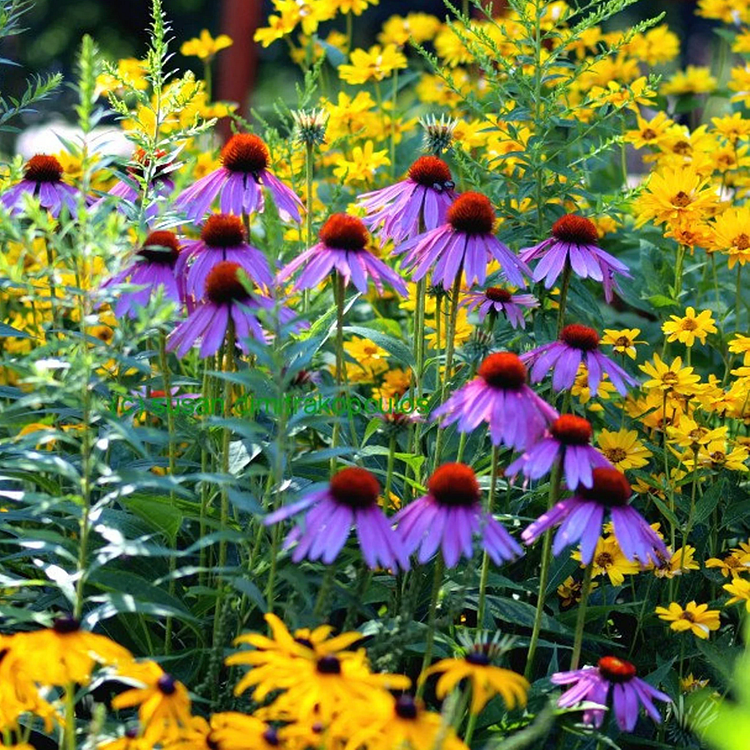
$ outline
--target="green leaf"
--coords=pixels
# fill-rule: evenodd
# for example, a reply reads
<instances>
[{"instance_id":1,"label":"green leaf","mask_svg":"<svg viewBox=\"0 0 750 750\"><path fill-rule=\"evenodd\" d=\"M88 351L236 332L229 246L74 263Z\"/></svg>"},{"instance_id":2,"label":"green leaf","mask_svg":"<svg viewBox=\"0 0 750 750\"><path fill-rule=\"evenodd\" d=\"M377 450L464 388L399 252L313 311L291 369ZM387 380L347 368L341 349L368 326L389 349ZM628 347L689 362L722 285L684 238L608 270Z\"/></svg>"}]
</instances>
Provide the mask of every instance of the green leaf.
<instances>
[{"instance_id":1,"label":"green leaf","mask_svg":"<svg viewBox=\"0 0 750 750\"><path fill-rule=\"evenodd\" d=\"M153 528L166 535L170 542L174 544L178 532L182 524L183 517L181 512L171 505L168 497L133 495L119 499L122 504L152 526Z\"/></svg>"},{"instance_id":2,"label":"green leaf","mask_svg":"<svg viewBox=\"0 0 750 750\"><path fill-rule=\"evenodd\" d=\"M346 326L343 330L347 333L367 338L387 351L398 360L412 369L415 365L412 351L403 342L389 335L384 334L372 328L361 326Z\"/></svg>"}]
</instances>

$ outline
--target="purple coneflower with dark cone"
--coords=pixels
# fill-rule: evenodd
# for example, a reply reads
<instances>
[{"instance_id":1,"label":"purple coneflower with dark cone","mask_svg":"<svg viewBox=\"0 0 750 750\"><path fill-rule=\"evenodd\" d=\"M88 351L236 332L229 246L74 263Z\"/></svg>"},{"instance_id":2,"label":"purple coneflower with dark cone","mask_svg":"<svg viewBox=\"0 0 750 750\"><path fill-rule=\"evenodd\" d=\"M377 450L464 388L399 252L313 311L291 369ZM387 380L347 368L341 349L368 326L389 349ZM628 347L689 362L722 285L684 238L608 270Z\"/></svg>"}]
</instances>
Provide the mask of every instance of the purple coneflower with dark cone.
<instances>
[{"instance_id":1,"label":"purple coneflower with dark cone","mask_svg":"<svg viewBox=\"0 0 750 750\"><path fill-rule=\"evenodd\" d=\"M264 523L270 526L306 510L303 529L297 528L290 532L285 542L285 548L297 543L292 555L292 560L297 563L306 558L313 561L320 560L326 564L332 564L344 546L354 525L363 557L370 568L382 567L394 570L407 570L409 566L408 556L399 537L391 527L391 522L384 514L378 503L380 485L375 476L367 470L355 466L339 470L331 479L327 488L311 493L302 499L267 516Z\"/></svg>"},{"instance_id":2,"label":"purple coneflower with dark cone","mask_svg":"<svg viewBox=\"0 0 750 750\"><path fill-rule=\"evenodd\" d=\"M142 247L136 253L133 262L118 274L104 283L103 288L122 283L127 280L134 285L142 285L144 288L134 291L124 291L120 293L114 311L117 318L126 315L135 319L138 315L138 311L146 306L158 287L162 287L167 298L180 303L180 294L175 273L175 267L181 250L179 240L172 231L154 231L147 236Z\"/></svg>"},{"instance_id":3,"label":"purple coneflower with dark cone","mask_svg":"<svg viewBox=\"0 0 750 750\"><path fill-rule=\"evenodd\" d=\"M440 548L447 568L455 567L461 557L471 558L473 554L473 538L475 534L480 534L482 547L496 564L522 555L522 549L499 522L482 509L480 489L473 470L467 465L460 463L447 463L437 468L428 481L428 494L418 499L399 511L393 518L408 554L418 550L418 561L424 565Z\"/></svg>"},{"instance_id":4,"label":"purple coneflower with dark cone","mask_svg":"<svg viewBox=\"0 0 750 750\"><path fill-rule=\"evenodd\" d=\"M118 180L105 196L94 203L94 207L98 207L110 196L118 197L135 204L140 198L141 184L138 178L143 179L150 159L143 149L139 148L135 151L131 164L126 169L127 177L122 180ZM174 183L168 175L177 167L171 162L156 165L152 176L151 187L156 194L161 197L168 197L174 190ZM151 204L147 211L147 218L152 219L158 212L157 204ZM167 156L167 152L163 150L156 150L155 155L157 161Z\"/></svg>"},{"instance_id":5,"label":"purple coneflower with dark cone","mask_svg":"<svg viewBox=\"0 0 750 750\"><path fill-rule=\"evenodd\" d=\"M177 357L183 357L198 339L202 338L200 357L204 358L216 353L225 339L231 317L234 327L237 344L244 353L250 353L246 341L249 337L266 344L266 336L254 312L262 308L273 309L275 303L270 298L248 292L239 275L242 268L239 264L228 261L221 261L209 272L205 286L205 297L170 335L167 342L167 351L176 350ZM282 311L282 318L290 319L295 316L290 310Z\"/></svg>"},{"instance_id":6,"label":"purple coneflower with dark cone","mask_svg":"<svg viewBox=\"0 0 750 750\"><path fill-rule=\"evenodd\" d=\"M391 239L397 244L416 236L421 232L433 230L446 223L446 214L456 195L450 169L444 161L434 156L424 156L417 159L408 170L408 178L386 188L360 195L357 203L370 214L362 220L372 231L377 230L380 238L384 240Z\"/></svg>"},{"instance_id":7,"label":"purple coneflower with dark cone","mask_svg":"<svg viewBox=\"0 0 750 750\"><path fill-rule=\"evenodd\" d=\"M550 369L553 369L552 387L557 391L572 388L581 363L585 364L587 372L587 384L592 394L597 392L603 373L607 374L620 394L624 396L627 392L627 385L637 385L637 380L631 376L619 365L599 351L599 334L595 329L578 324L572 324L562 328L557 341L544 345L521 355L523 362L531 367L531 382L536 383L542 380Z\"/></svg>"},{"instance_id":8,"label":"purple coneflower with dark cone","mask_svg":"<svg viewBox=\"0 0 750 750\"><path fill-rule=\"evenodd\" d=\"M548 473L556 462L560 462L564 471L566 484L571 490L581 485L591 488L593 481L592 469L599 467L613 468L609 461L595 448L590 443L592 436L592 427L588 420L571 414L565 414L553 421L546 436L532 446L518 459L507 467L505 475L512 476L520 471L529 479L536 480Z\"/></svg>"},{"instance_id":9,"label":"purple coneflower with dark cone","mask_svg":"<svg viewBox=\"0 0 750 750\"><path fill-rule=\"evenodd\" d=\"M414 269L413 280L418 281L431 271L433 285L440 285L447 290L451 288L462 269L468 284L485 282L488 262L493 258L498 261L507 280L518 287L526 287L524 274L530 275L531 271L512 251L494 236L495 212L489 199L480 193L468 192L457 197L446 213L447 223L410 240L400 247L399 251L409 251L403 263L405 268Z\"/></svg>"},{"instance_id":10,"label":"purple coneflower with dark cone","mask_svg":"<svg viewBox=\"0 0 750 750\"><path fill-rule=\"evenodd\" d=\"M32 157L24 167L24 178L18 183L6 189L0 197L0 203L13 214L20 213L23 209L23 194L30 194L39 200L41 207L48 210L54 217L58 217L63 207L67 207L70 214L74 214L77 210L80 193L78 189L63 182L62 177L64 170L56 156L40 154ZM87 197L86 202L91 202Z\"/></svg>"},{"instance_id":11,"label":"purple coneflower with dark cone","mask_svg":"<svg viewBox=\"0 0 750 750\"><path fill-rule=\"evenodd\" d=\"M669 554L664 543L639 513L628 504L633 491L625 476L614 467L593 468L593 480L591 488L579 487L573 496L559 502L526 528L521 535L525 544L532 544L542 533L556 525L561 524L553 542L553 554L558 555L565 547L580 541L581 547L581 561L585 564L591 563L602 528L602 523L605 511L609 511L613 526L613 532L625 556L631 561L637 560L643 565L650 563L661 565L660 557L668 559Z\"/></svg>"},{"instance_id":12,"label":"purple coneflower with dark cone","mask_svg":"<svg viewBox=\"0 0 750 750\"><path fill-rule=\"evenodd\" d=\"M501 287L493 286L483 291L470 291L464 294L460 306L466 306L469 311L477 310L479 321L483 321L488 313L504 314L513 328L525 328L523 309L530 309L538 307L539 303L532 294L514 294L508 290Z\"/></svg>"},{"instance_id":13,"label":"purple coneflower with dark cone","mask_svg":"<svg viewBox=\"0 0 750 750\"><path fill-rule=\"evenodd\" d=\"M535 246L521 250L518 256L525 262L541 258L533 273L533 279L538 282L544 279L546 288L550 289L568 264L574 273L581 278L590 278L603 283L606 301L611 302L615 274L631 278L627 266L608 253L598 247L598 233L595 225L587 218L572 214L568 214L555 221L552 230L552 235Z\"/></svg>"},{"instance_id":14,"label":"purple coneflower with dark cone","mask_svg":"<svg viewBox=\"0 0 750 750\"><path fill-rule=\"evenodd\" d=\"M186 294L198 298L202 295L209 272L219 261L230 261L242 267L251 279L261 286L272 287L273 278L264 254L247 243L245 229L240 217L227 214L212 214L202 227L200 239L183 241L184 250L179 259L176 270L178 277L183 278Z\"/></svg>"},{"instance_id":15,"label":"purple coneflower with dark cone","mask_svg":"<svg viewBox=\"0 0 750 750\"><path fill-rule=\"evenodd\" d=\"M259 136L248 134L234 134L221 151L222 166L199 180L180 194L174 204L176 209L184 211L189 220L198 221L208 212L213 201L218 195L221 212L240 215L264 211L263 187L267 188L273 197L282 220L299 222L304 206L297 195L268 170L270 158L267 146Z\"/></svg>"},{"instance_id":16,"label":"purple coneflower with dark cone","mask_svg":"<svg viewBox=\"0 0 750 750\"><path fill-rule=\"evenodd\" d=\"M434 418L444 417L444 426L458 421L458 431L471 432L482 422L488 422L492 443L524 450L540 438L548 425L559 416L555 410L535 393L526 383L526 367L518 356L509 352L490 354L480 365L477 376L455 393L432 414Z\"/></svg>"},{"instance_id":17,"label":"purple coneflower with dark cone","mask_svg":"<svg viewBox=\"0 0 750 750\"><path fill-rule=\"evenodd\" d=\"M605 656L599 660L596 667L590 666L577 670L556 673L551 676L551 683L558 685L573 685L558 700L558 707L563 708L570 708L584 701L598 704L603 706L607 705L610 691L612 687L612 704L617 724L621 731L632 732L636 726L640 704L655 722L660 723L661 717L653 703L653 699L671 703L671 698L637 677L636 667L631 663L613 656ZM598 728L602 725L606 710L599 708L586 708L583 715L583 722Z\"/></svg>"},{"instance_id":18,"label":"purple coneflower with dark cone","mask_svg":"<svg viewBox=\"0 0 750 750\"><path fill-rule=\"evenodd\" d=\"M284 281L294 274L299 268L305 267L292 288L295 291L317 287L331 271L338 271L346 285L351 281L358 290L364 294L368 292L368 278L371 278L379 293L383 294L383 281L387 283L403 296L407 295L406 285L399 275L367 249L370 238L366 227L361 219L342 213L331 215L319 232L319 242L301 254L281 270L278 275L278 281Z\"/></svg>"}]
</instances>

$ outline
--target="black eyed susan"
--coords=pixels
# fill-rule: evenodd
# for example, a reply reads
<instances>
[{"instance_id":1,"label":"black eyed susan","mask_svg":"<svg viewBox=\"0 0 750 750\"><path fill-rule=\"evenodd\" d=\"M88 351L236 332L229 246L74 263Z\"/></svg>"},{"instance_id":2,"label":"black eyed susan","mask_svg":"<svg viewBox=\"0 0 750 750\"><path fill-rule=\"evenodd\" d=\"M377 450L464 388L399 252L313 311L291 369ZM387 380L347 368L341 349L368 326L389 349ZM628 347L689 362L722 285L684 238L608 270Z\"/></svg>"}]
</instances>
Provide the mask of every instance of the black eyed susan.
<instances>
[{"instance_id":1,"label":"black eyed susan","mask_svg":"<svg viewBox=\"0 0 750 750\"><path fill-rule=\"evenodd\" d=\"M441 699L448 695L462 680L469 679L472 695L470 710L472 714L478 714L492 697L499 694L508 709L526 705L529 684L525 678L513 671L496 666L492 663L502 652L502 647L494 641L489 643L475 643L462 658L443 659L424 671L420 677L420 682L436 672L441 674L436 687L436 696Z\"/></svg>"},{"instance_id":2,"label":"black eyed susan","mask_svg":"<svg viewBox=\"0 0 750 750\"><path fill-rule=\"evenodd\" d=\"M132 662L118 669L119 676L139 686L124 692L114 698L111 705L116 710L138 706L138 716L143 729L142 736L146 741L167 743L176 741L184 731L191 726L191 704L187 689L171 675L163 671L161 667L152 661L142 662Z\"/></svg>"},{"instance_id":3,"label":"black eyed susan","mask_svg":"<svg viewBox=\"0 0 750 750\"><path fill-rule=\"evenodd\" d=\"M121 737L99 744L97 750L152 750L151 744L141 736L138 726L128 727ZM170 750L175 749L170 746Z\"/></svg>"},{"instance_id":4,"label":"black eyed susan","mask_svg":"<svg viewBox=\"0 0 750 750\"><path fill-rule=\"evenodd\" d=\"M726 603L727 606L744 600L747 611L750 612L750 582L742 578L736 577L732 579L732 583L725 584L721 587L733 596Z\"/></svg>"},{"instance_id":5,"label":"black eyed susan","mask_svg":"<svg viewBox=\"0 0 750 750\"><path fill-rule=\"evenodd\" d=\"M717 333L714 319L710 310L704 310L696 314L695 307L687 306L684 316L671 315L670 320L665 322L662 327L662 331L668 336L668 342L674 342L678 341L691 348L697 339L704 345L708 333Z\"/></svg>"},{"instance_id":6,"label":"black eyed susan","mask_svg":"<svg viewBox=\"0 0 750 750\"><path fill-rule=\"evenodd\" d=\"M720 614L718 610L709 610L707 604L698 604L694 601L690 601L684 609L676 602L670 603L668 608L658 606L655 611L659 618L670 623L670 628L677 632L691 631L696 636L702 639L707 639L711 631L717 630L720 626L719 618Z\"/></svg>"},{"instance_id":7,"label":"black eyed susan","mask_svg":"<svg viewBox=\"0 0 750 750\"><path fill-rule=\"evenodd\" d=\"M281 745L279 730L254 716L250 716L237 712L226 712L212 715L210 722L210 731L207 737L208 747L212 750L246 750L250 747L254 750L273 750Z\"/></svg>"},{"instance_id":8,"label":"black eyed susan","mask_svg":"<svg viewBox=\"0 0 750 750\"><path fill-rule=\"evenodd\" d=\"M87 684L96 664L115 666L133 661L132 653L105 636L82 630L78 621L71 617L61 617L55 620L52 628L30 632L19 633L14 636L14 652L23 660L25 672L31 680L46 686L65 686L71 683Z\"/></svg>"}]
</instances>

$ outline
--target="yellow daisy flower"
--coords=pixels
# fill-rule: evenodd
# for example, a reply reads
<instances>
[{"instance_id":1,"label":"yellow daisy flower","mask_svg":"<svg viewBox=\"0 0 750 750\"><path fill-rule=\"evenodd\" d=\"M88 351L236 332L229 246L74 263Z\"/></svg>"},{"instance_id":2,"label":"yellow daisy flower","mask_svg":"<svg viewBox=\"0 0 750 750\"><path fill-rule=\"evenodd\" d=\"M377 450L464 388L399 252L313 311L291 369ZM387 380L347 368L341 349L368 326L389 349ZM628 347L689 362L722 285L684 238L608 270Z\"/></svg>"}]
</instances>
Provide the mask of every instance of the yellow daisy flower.
<instances>
[{"instance_id":1,"label":"yellow daisy flower","mask_svg":"<svg viewBox=\"0 0 750 750\"><path fill-rule=\"evenodd\" d=\"M724 584L722 588L733 595L726 603L727 606L744 600L748 612L750 612L750 581L738 577L734 577L731 583Z\"/></svg>"},{"instance_id":2,"label":"yellow daisy flower","mask_svg":"<svg viewBox=\"0 0 750 750\"><path fill-rule=\"evenodd\" d=\"M718 568L724 578L730 576L734 579L750 571L750 554L737 550L722 559L718 558L710 558L705 561L706 568Z\"/></svg>"},{"instance_id":3,"label":"yellow daisy flower","mask_svg":"<svg viewBox=\"0 0 750 750\"><path fill-rule=\"evenodd\" d=\"M655 611L659 618L670 623L670 628L677 632L691 631L696 636L702 639L707 639L711 631L717 630L720 626L719 618L720 614L719 610L709 610L707 604L697 605L695 601L690 601L685 609L675 602L670 603L668 608L656 607Z\"/></svg>"},{"instance_id":4,"label":"yellow daisy flower","mask_svg":"<svg viewBox=\"0 0 750 750\"><path fill-rule=\"evenodd\" d=\"M682 360L679 356L674 359L671 365L667 365L661 358L656 352L652 361L639 365L639 369L651 378L642 384L642 388L648 392L651 389L657 389L663 392L690 395L695 391L695 387L700 380L700 376L694 373L692 367L682 367Z\"/></svg>"},{"instance_id":5,"label":"yellow daisy flower","mask_svg":"<svg viewBox=\"0 0 750 750\"><path fill-rule=\"evenodd\" d=\"M733 268L738 262L744 266L750 259L750 207L743 207L727 209L717 216L711 225L711 236L710 240L712 249L727 254L729 269Z\"/></svg>"},{"instance_id":6,"label":"yellow daisy flower","mask_svg":"<svg viewBox=\"0 0 750 750\"><path fill-rule=\"evenodd\" d=\"M214 39L207 29L203 29L198 38L193 38L183 43L180 48L181 54L185 56L196 56L204 62L210 62L218 52L232 45L234 41L227 35L221 34Z\"/></svg>"},{"instance_id":7,"label":"yellow daisy flower","mask_svg":"<svg viewBox=\"0 0 750 750\"><path fill-rule=\"evenodd\" d=\"M651 451L639 440L637 431L623 428L616 432L604 429L598 434L597 443L601 451L612 464L621 471L645 466L652 455Z\"/></svg>"},{"instance_id":8,"label":"yellow daisy flower","mask_svg":"<svg viewBox=\"0 0 750 750\"><path fill-rule=\"evenodd\" d=\"M716 333L717 329L711 311L707 310L702 311L696 315L695 307L688 306L684 316L670 315L671 319L663 324L662 331L668 335L668 343L678 341L691 348L694 344L697 337L701 344L705 344L706 336L710 333Z\"/></svg>"},{"instance_id":9,"label":"yellow daisy flower","mask_svg":"<svg viewBox=\"0 0 750 750\"><path fill-rule=\"evenodd\" d=\"M600 537L597 543L593 559L593 577L607 574L613 587L623 585L625 575L637 575L641 569L638 563L627 559L620 548L616 538L612 535L605 537ZM580 548L571 554L571 558L581 562ZM582 564L582 568L587 567Z\"/></svg>"},{"instance_id":10,"label":"yellow daisy flower","mask_svg":"<svg viewBox=\"0 0 750 750\"><path fill-rule=\"evenodd\" d=\"M684 71L678 71L671 76L668 81L662 84L660 88L660 94L667 95L702 94L711 93L716 90L718 82L716 78L711 75L710 67L688 65Z\"/></svg>"},{"instance_id":11,"label":"yellow daisy flower","mask_svg":"<svg viewBox=\"0 0 750 750\"><path fill-rule=\"evenodd\" d=\"M614 351L620 354L626 355L633 360L636 358L636 344L646 343L645 341L636 339L641 334L641 329L624 329L620 330L608 329L604 329L604 334L600 343L612 346Z\"/></svg>"},{"instance_id":12,"label":"yellow daisy flower","mask_svg":"<svg viewBox=\"0 0 750 750\"><path fill-rule=\"evenodd\" d=\"M340 65L338 69L340 78L349 84L358 85L371 81L381 81L390 76L395 70L407 68L407 60L403 53L398 50L395 44L389 44L384 47L375 44L367 51L360 49L353 50L350 56L351 64Z\"/></svg>"}]
</instances>

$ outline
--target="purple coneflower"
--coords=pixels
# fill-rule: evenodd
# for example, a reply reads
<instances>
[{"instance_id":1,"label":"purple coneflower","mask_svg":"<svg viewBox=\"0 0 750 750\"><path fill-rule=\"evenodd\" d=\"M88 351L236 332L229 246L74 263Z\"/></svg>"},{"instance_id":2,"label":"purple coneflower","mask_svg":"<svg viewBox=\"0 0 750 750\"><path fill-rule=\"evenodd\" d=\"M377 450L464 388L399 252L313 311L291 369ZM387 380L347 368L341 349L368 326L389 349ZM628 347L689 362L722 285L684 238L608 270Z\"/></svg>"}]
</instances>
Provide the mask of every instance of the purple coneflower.
<instances>
[{"instance_id":1,"label":"purple coneflower","mask_svg":"<svg viewBox=\"0 0 750 750\"><path fill-rule=\"evenodd\" d=\"M579 487L573 496L559 502L526 528L521 535L524 542L530 545L543 533L559 523L560 527L554 539L553 554L558 555L565 547L580 541L581 547L581 560L585 565L591 562L601 532L604 514L608 509L612 521L614 534L625 556L631 561L638 560L643 566L650 562L657 566L661 564L660 555L668 560L669 554L664 543L639 513L628 504L633 491L625 476L614 467L593 468L593 480L591 488Z\"/></svg>"},{"instance_id":2,"label":"purple coneflower","mask_svg":"<svg viewBox=\"0 0 750 750\"><path fill-rule=\"evenodd\" d=\"M573 415L565 414L553 421L546 436L529 448L526 453L506 468L506 475L511 476L520 471L530 479L537 480L549 472L556 461L561 461L565 474L566 485L572 490L580 484L591 488L593 481L592 469L598 467L611 467L610 463L600 452L590 445L592 430L589 420Z\"/></svg>"},{"instance_id":3,"label":"purple coneflower","mask_svg":"<svg viewBox=\"0 0 750 750\"><path fill-rule=\"evenodd\" d=\"M143 178L150 159L143 149L138 148L133 155L133 163L127 167L127 177L122 180L118 180L106 195L93 204L94 209L105 201L110 196L118 197L132 203L139 201L141 185L138 178ZM168 175L175 167L172 163L157 165L152 178L151 187L158 196L167 197L174 191L174 183ZM147 218L151 219L156 215L159 207L155 204L151 204L147 211ZM163 150L157 150L155 154L156 160L163 159L168 153Z\"/></svg>"},{"instance_id":4,"label":"purple coneflower","mask_svg":"<svg viewBox=\"0 0 750 750\"><path fill-rule=\"evenodd\" d=\"M421 232L433 230L445 223L448 209L455 199L454 184L449 167L444 161L434 156L424 156L417 159L410 167L407 179L385 188L361 195L357 203L370 214L363 221L372 230L378 229L379 236L384 240L391 239L397 244L416 236ZM420 218L422 222L420 231Z\"/></svg>"},{"instance_id":5,"label":"purple coneflower","mask_svg":"<svg viewBox=\"0 0 750 750\"><path fill-rule=\"evenodd\" d=\"M483 291L470 291L465 294L460 304L467 307L471 311L478 310L478 317L480 322L484 320L488 313L495 314L504 314L513 328L525 328L525 322L523 308L529 309L538 307L539 303L533 295L527 294L514 294L502 287L492 286Z\"/></svg>"},{"instance_id":6,"label":"purple coneflower","mask_svg":"<svg viewBox=\"0 0 750 750\"><path fill-rule=\"evenodd\" d=\"M64 170L58 159L51 155L38 154L32 157L26 164L24 168L24 178L18 183L8 188L0 197L0 203L13 214L17 214L23 210L23 194L30 194L39 200L41 207L48 210L54 217L58 217L63 207L67 207L70 214L74 214L77 210L80 191L76 188L61 181Z\"/></svg>"},{"instance_id":7,"label":"purple coneflower","mask_svg":"<svg viewBox=\"0 0 750 750\"><path fill-rule=\"evenodd\" d=\"M523 362L531 367L531 382L536 383L542 380L549 370L553 369L552 387L557 391L572 388L581 363L585 364L587 371L587 384L592 394L597 392L603 373L607 374L620 394L624 396L627 391L627 384L632 386L637 384L637 380L631 376L619 365L599 351L599 334L595 329L578 324L571 324L563 328L557 341L542 346L521 355Z\"/></svg>"},{"instance_id":8,"label":"purple coneflower","mask_svg":"<svg viewBox=\"0 0 750 750\"><path fill-rule=\"evenodd\" d=\"M277 523L306 510L304 530L297 528L290 532L285 542L285 547L298 543L292 554L292 560L297 563L306 558L313 561L320 560L326 564L332 564L345 544L354 525L363 557L370 568L383 567L395 570L407 570L409 566L408 556L398 536L391 527L391 523L378 505L380 486L378 481L372 473L362 468L350 467L337 472L331 479L327 488L311 493L302 499L267 516L264 522L267 526Z\"/></svg>"},{"instance_id":9,"label":"purple coneflower","mask_svg":"<svg viewBox=\"0 0 750 750\"><path fill-rule=\"evenodd\" d=\"M393 519L397 524L397 530L409 555L419 548L418 561L423 565L440 549L447 568L455 567L462 555L470 559L473 554L473 536L479 533L483 549L497 565L521 555L523 550L499 522L482 509L478 482L471 467L461 463L449 463L441 466L433 473L428 482L428 494L411 503L396 514Z\"/></svg>"},{"instance_id":10,"label":"purple coneflower","mask_svg":"<svg viewBox=\"0 0 750 750\"><path fill-rule=\"evenodd\" d=\"M367 249L370 238L366 227L360 219L343 213L331 215L319 232L319 242L301 254L281 270L277 277L280 282L286 280L300 268L305 266L293 287L294 291L313 288L322 282L328 274L335 270L343 277L344 283L348 284L350 280L361 293L368 293L368 278L372 279L379 293L383 294L383 280L403 296L407 296L407 288L401 277Z\"/></svg>"},{"instance_id":11,"label":"purple coneflower","mask_svg":"<svg viewBox=\"0 0 750 750\"><path fill-rule=\"evenodd\" d=\"M631 278L627 266L598 247L598 233L595 225L587 218L572 214L568 214L557 220L552 229L552 235L535 246L521 250L518 256L525 262L541 258L533 273L533 279L538 282L544 279L546 288L551 288L567 264L579 278L590 278L603 283L606 301L612 301L613 282L615 274Z\"/></svg>"},{"instance_id":12,"label":"purple coneflower","mask_svg":"<svg viewBox=\"0 0 750 750\"><path fill-rule=\"evenodd\" d=\"M261 308L270 309L274 307L273 300L258 294L250 295L238 274L242 267L236 263L221 260L208 274L205 287L205 297L188 316L170 335L167 344L167 350L176 350L177 357L183 357L201 336L200 358L204 358L217 352L226 336L230 318L233 322L237 344L245 354L250 353L245 339L252 338L266 344L266 335L253 311ZM291 311L285 311L292 317Z\"/></svg>"},{"instance_id":13,"label":"purple coneflower","mask_svg":"<svg viewBox=\"0 0 750 750\"><path fill-rule=\"evenodd\" d=\"M476 377L451 396L449 400L434 412L434 418L445 417L444 424L458 423L458 431L471 432L483 421L489 424L492 443L525 450L543 434L545 429L559 415L556 411L532 391L526 383L526 367L517 355L507 352L490 354L481 364Z\"/></svg>"},{"instance_id":14,"label":"purple coneflower","mask_svg":"<svg viewBox=\"0 0 750 750\"><path fill-rule=\"evenodd\" d=\"M447 223L410 240L399 248L400 251L409 251L404 261L405 268L414 268L413 280L418 281L431 271L433 285L442 285L444 289L450 289L459 273L463 270L468 285L475 281L482 285L486 278L487 265L492 258L498 261L507 280L518 287L526 287L524 274L531 275L530 269L506 246L493 235L495 212L489 199L480 193L466 192L456 198L446 213Z\"/></svg>"},{"instance_id":15,"label":"purple coneflower","mask_svg":"<svg viewBox=\"0 0 750 750\"><path fill-rule=\"evenodd\" d=\"M158 287L162 287L167 298L179 303L180 295L175 272L175 266L179 257L181 248L178 239L174 233L169 231L154 231L147 236L142 247L136 252L134 261L118 274L104 283L103 288L123 282L127 279L132 285L143 285L144 288L132 292L121 291L115 307L115 316L119 318L125 315L135 319L138 315L138 311L145 307Z\"/></svg>"},{"instance_id":16,"label":"purple coneflower","mask_svg":"<svg viewBox=\"0 0 750 750\"><path fill-rule=\"evenodd\" d=\"M264 211L264 198L262 187L267 188L273 197L282 220L300 222L303 204L297 195L268 170L270 158L267 146L258 136L250 134L234 134L221 151L222 166L199 180L180 194L175 202L175 209L184 210L189 220L198 221L208 212L214 200L218 195L221 213L248 214Z\"/></svg>"},{"instance_id":17,"label":"purple coneflower","mask_svg":"<svg viewBox=\"0 0 750 750\"><path fill-rule=\"evenodd\" d=\"M591 666L576 670L556 673L551 676L552 683L558 685L572 685L558 700L558 707L563 708L570 708L584 701L595 703L603 706L607 704L610 690L612 688L612 703L617 724L621 731L632 732L637 722L640 704L654 721L660 724L661 718L651 699L655 699L671 703L671 698L637 677L636 668L632 663L613 656L605 656L598 661L597 667ZM583 715L583 722L598 728L603 724L605 710L598 708L587 708Z\"/></svg>"},{"instance_id":18,"label":"purple coneflower","mask_svg":"<svg viewBox=\"0 0 750 750\"><path fill-rule=\"evenodd\" d=\"M246 242L245 228L239 216L224 214L214 214L209 217L202 228L200 239L184 241L184 250L179 259L176 270L177 275L184 280L186 294L198 298L203 294L208 275L212 268L221 261L229 261L237 264L245 270L249 277L261 286L270 287L273 283L273 278L266 259L263 253Z\"/></svg>"}]
</instances>

